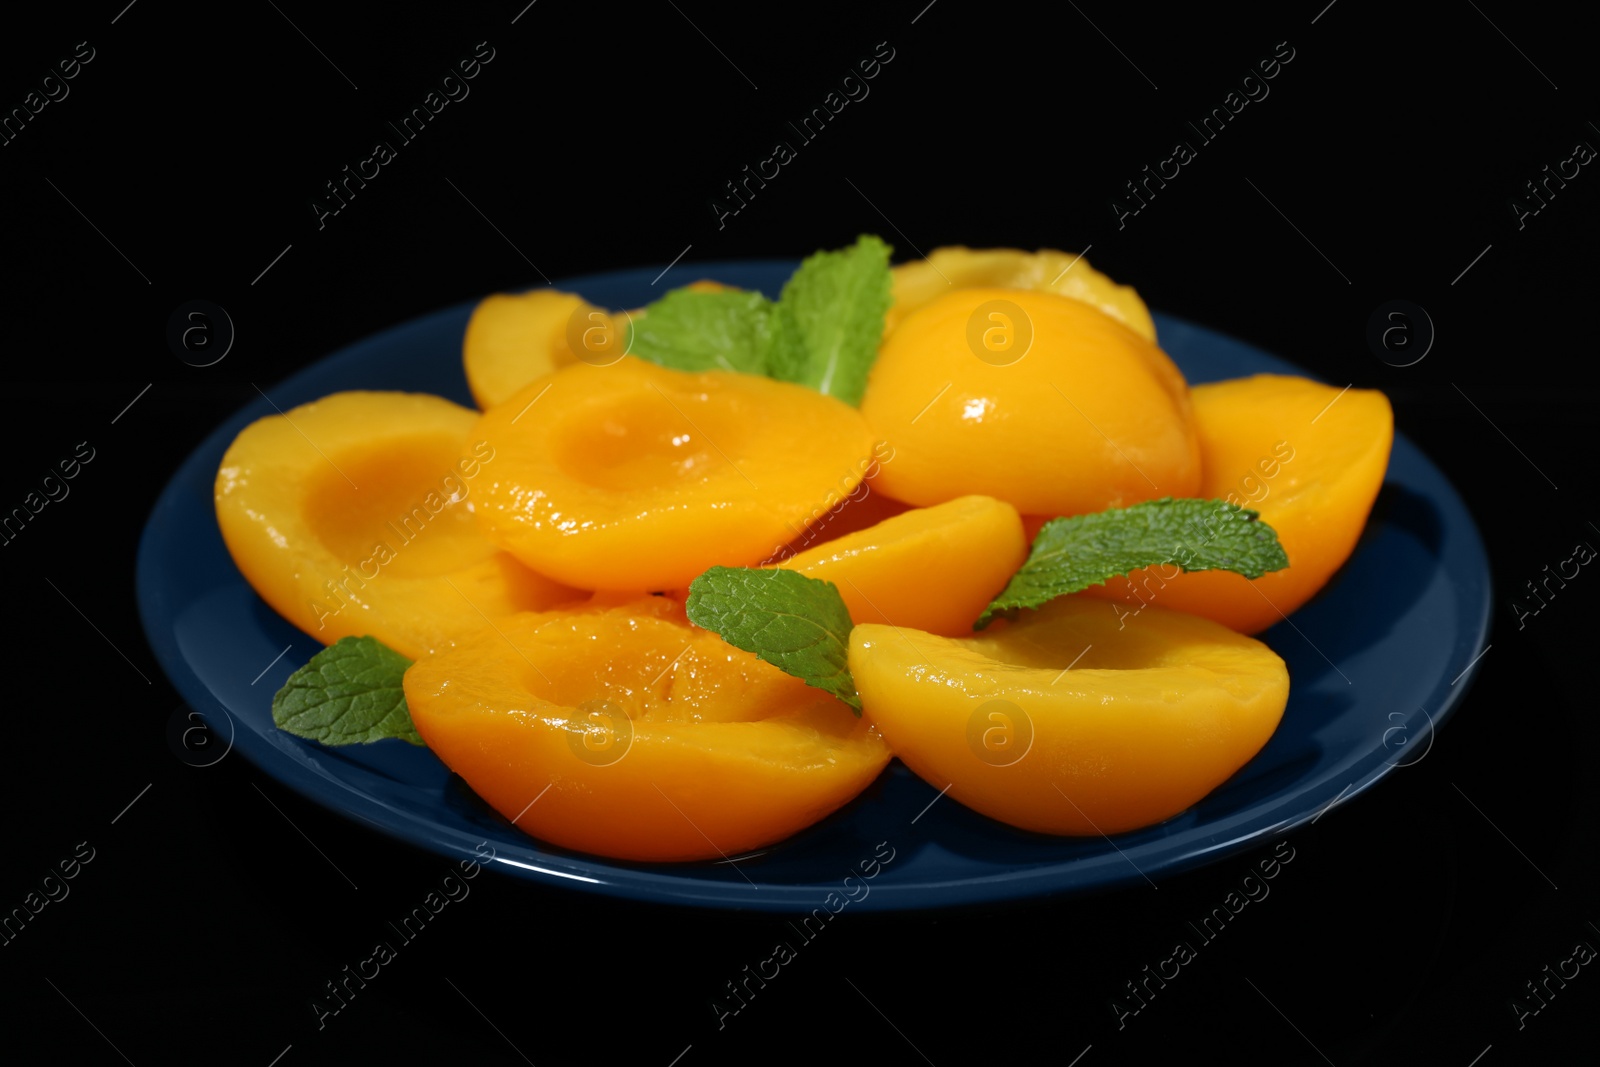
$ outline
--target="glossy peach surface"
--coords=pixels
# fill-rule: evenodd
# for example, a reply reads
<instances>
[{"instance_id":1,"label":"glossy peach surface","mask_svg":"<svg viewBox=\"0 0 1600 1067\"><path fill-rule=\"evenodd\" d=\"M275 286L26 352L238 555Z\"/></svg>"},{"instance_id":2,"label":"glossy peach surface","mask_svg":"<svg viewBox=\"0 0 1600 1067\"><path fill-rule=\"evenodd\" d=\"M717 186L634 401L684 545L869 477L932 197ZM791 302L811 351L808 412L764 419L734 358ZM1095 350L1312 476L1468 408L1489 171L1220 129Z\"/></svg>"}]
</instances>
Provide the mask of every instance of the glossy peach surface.
<instances>
[{"instance_id":1,"label":"glossy peach surface","mask_svg":"<svg viewBox=\"0 0 1600 1067\"><path fill-rule=\"evenodd\" d=\"M1256 754L1276 729L1288 699L1289 678L1283 661L1267 646L1202 618L1153 608L1125 628L1098 603L1067 597L975 635L955 639L882 625L860 624L852 632L849 662L866 712L901 759L925 781L975 810L1019 828L1060 835L1099 835L1136 829L1171 817L1198 801Z\"/></svg>"},{"instance_id":2,"label":"glossy peach surface","mask_svg":"<svg viewBox=\"0 0 1600 1067\"><path fill-rule=\"evenodd\" d=\"M687 622L678 603L664 597L603 598L576 610L519 615L448 652L418 662L405 674L404 689L413 720L429 747L487 802L526 832L560 846L623 859L654 861L718 860L782 840L845 804L874 779L888 762L890 751L872 725L839 701Z\"/></svg>"},{"instance_id":3,"label":"glossy peach surface","mask_svg":"<svg viewBox=\"0 0 1600 1067\"><path fill-rule=\"evenodd\" d=\"M1317 593L1353 551L1383 481L1393 440L1393 416L1388 399L1378 390L1341 389L1294 376L1261 375L1193 387L1191 392L1202 453L1203 479L1197 495L1226 500L1254 510L1277 531L1290 567L1250 580L1229 571L1181 573L1171 566L1144 569L1082 594L1112 601L1118 613L1138 612L1146 603L1205 616L1244 633L1257 633L1282 620Z\"/></svg>"},{"instance_id":4,"label":"glossy peach surface","mask_svg":"<svg viewBox=\"0 0 1600 1067\"><path fill-rule=\"evenodd\" d=\"M801 531L823 502L850 493L871 465L874 439L857 410L802 386L734 372L684 373L627 357L608 367L578 363L535 382L483 416L472 433L495 449L498 459L484 486L477 517L486 537L530 566L579 587L649 592L683 587L711 565L756 565Z\"/></svg>"},{"instance_id":5,"label":"glossy peach surface","mask_svg":"<svg viewBox=\"0 0 1600 1067\"><path fill-rule=\"evenodd\" d=\"M1021 520L1012 506L990 497L970 496L936 506L903 512L868 528L816 546L778 564L810 577L830 581L838 588L854 622L884 623L953 636L970 634L972 624L1026 559Z\"/></svg>"},{"instance_id":6,"label":"glossy peach surface","mask_svg":"<svg viewBox=\"0 0 1600 1067\"><path fill-rule=\"evenodd\" d=\"M371 635L412 659L449 646L457 636L514 611L544 609L584 595L526 568L484 538L472 517L497 455L471 432L477 414L433 395L386 392L344 392L256 421L239 434L224 456L215 481L215 506L222 535L237 566L264 600L305 632L329 645L343 636Z\"/></svg>"},{"instance_id":7,"label":"glossy peach surface","mask_svg":"<svg viewBox=\"0 0 1600 1067\"><path fill-rule=\"evenodd\" d=\"M966 289L945 294L910 315L888 337L872 370L861 411L877 435L887 440L896 458L883 466L882 487L889 495L922 507L977 493L998 497L1025 514L1072 515L1167 496L1192 496L1200 483L1200 456L1185 382L1169 358L1150 341L1083 302L1056 294L999 289Z\"/></svg>"}]
</instances>

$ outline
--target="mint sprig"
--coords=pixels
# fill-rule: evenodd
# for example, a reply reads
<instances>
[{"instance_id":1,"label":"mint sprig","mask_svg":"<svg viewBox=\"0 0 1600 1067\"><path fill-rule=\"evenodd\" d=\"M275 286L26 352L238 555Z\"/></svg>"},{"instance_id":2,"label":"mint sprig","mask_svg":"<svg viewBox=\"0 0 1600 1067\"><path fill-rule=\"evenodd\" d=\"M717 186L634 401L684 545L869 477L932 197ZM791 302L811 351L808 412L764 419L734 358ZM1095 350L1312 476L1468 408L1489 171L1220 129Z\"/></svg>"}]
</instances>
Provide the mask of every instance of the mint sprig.
<instances>
[{"instance_id":1,"label":"mint sprig","mask_svg":"<svg viewBox=\"0 0 1600 1067\"><path fill-rule=\"evenodd\" d=\"M397 738L419 746L424 744L409 715L402 686L403 674L413 662L369 636L346 637L316 653L306 665L293 673L273 698L272 713L275 725L286 732L333 746Z\"/></svg>"},{"instance_id":2,"label":"mint sprig","mask_svg":"<svg viewBox=\"0 0 1600 1067\"><path fill-rule=\"evenodd\" d=\"M693 372L720 369L760 375L767 374L774 324L770 302L758 292L730 290L711 293L682 289L670 292L647 308L645 314L634 322L630 354L673 369Z\"/></svg>"},{"instance_id":3,"label":"mint sprig","mask_svg":"<svg viewBox=\"0 0 1600 1067\"><path fill-rule=\"evenodd\" d=\"M695 371L722 369L758 374L805 385L854 405L859 404L878 349L891 299L890 247L876 236L862 235L852 246L836 251L819 251L801 262L775 303L755 292L704 292L676 289L644 309L644 313L632 326L628 352L674 370Z\"/></svg>"},{"instance_id":4,"label":"mint sprig","mask_svg":"<svg viewBox=\"0 0 1600 1067\"><path fill-rule=\"evenodd\" d=\"M847 664L851 618L834 584L787 570L714 566L692 581L685 607L689 619L700 627L717 633L729 644L752 653L789 674L840 699L860 715L861 702Z\"/></svg>"},{"instance_id":5,"label":"mint sprig","mask_svg":"<svg viewBox=\"0 0 1600 1067\"><path fill-rule=\"evenodd\" d=\"M785 286L775 309L782 324L777 335L792 342L773 347L771 373L776 378L805 385L856 406L860 403L882 336L885 317L892 301L892 277L889 267L890 248L880 238L862 235L853 246L837 251L820 251L805 260Z\"/></svg>"},{"instance_id":6,"label":"mint sprig","mask_svg":"<svg viewBox=\"0 0 1600 1067\"><path fill-rule=\"evenodd\" d=\"M1038 533L1026 562L975 623L974 629L984 629L996 614L1013 614L1017 609L1036 608L1055 598L1074 593L1135 570L1170 562L1187 571L1228 569L1252 579L1290 564L1273 528L1259 520L1259 513L1219 500L1165 498L1118 509L1051 520Z\"/></svg>"}]
</instances>

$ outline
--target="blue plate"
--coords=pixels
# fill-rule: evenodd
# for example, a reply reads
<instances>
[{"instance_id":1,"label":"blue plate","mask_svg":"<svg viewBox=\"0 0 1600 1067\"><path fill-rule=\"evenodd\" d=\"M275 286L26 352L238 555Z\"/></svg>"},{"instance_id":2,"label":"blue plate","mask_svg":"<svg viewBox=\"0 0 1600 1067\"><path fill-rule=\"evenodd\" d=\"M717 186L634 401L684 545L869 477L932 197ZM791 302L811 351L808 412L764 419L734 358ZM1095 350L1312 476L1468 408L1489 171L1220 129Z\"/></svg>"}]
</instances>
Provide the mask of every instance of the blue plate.
<instances>
[{"instance_id":1,"label":"blue plate","mask_svg":"<svg viewBox=\"0 0 1600 1067\"><path fill-rule=\"evenodd\" d=\"M819 825L767 851L732 863L649 865L607 860L542 846L483 804L428 751L394 741L332 750L277 731L269 715L272 695L321 646L270 610L243 580L224 547L214 514L212 484L224 449L247 423L274 410L260 399L218 428L185 462L162 493L142 535L137 568L138 602L149 641L178 691L234 749L287 787L367 826L455 859L471 855L485 841L494 851L493 867L519 877L637 900L769 911L816 909L869 859L893 856L854 903L856 910L918 909L1011 900L1133 883L1208 863L1288 832L1426 755L1434 731L1460 700L1486 636L1491 596L1486 552L1471 517L1443 474L1408 440L1397 435L1384 488L1356 554L1319 597L1263 637L1288 662L1293 688L1281 725L1262 753L1194 808L1160 825L1108 839L1061 839L1016 831L943 798L896 762L857 800ZM472 305L463 304L385 331L319 362L269 390L272 402L284 409L343 389L431 391L470 406L459 350ZM1155 316L1163 346L1193 383L1298 368L1244 344L1180 320ZM601 306L634 308L659 295L650 269L580 277L559 284ZM789 261L698 264L694 273L775 295L795 265Z\"/></svg>"}]
</instances>

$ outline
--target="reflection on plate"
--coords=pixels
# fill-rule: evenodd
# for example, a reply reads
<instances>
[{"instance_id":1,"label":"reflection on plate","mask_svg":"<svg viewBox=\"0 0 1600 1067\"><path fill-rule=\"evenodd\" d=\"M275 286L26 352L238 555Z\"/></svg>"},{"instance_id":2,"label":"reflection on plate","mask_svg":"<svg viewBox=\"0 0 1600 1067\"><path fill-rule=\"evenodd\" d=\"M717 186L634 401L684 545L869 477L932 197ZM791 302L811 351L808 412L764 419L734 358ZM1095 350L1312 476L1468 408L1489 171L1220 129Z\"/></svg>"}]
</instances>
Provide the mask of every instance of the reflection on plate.
<instances>
[{"instance_id":1,"label":"reflection on plate","mask_svg":"<svg viewBox=\"0 0 1600 1067\"><path fill-rule=\"evenodd\" d=\"M148 638L177 690L245 757L290 789L375 829L459 860L487 841L503 873L629 898L717 907L794 911L816 908L864 861L890 856L856 910L898 910L1008 900L1137 882L1220 859L1305 823L1341 797L1346 801L1393 770L1424 758L1433 732L1460 699L1487 632L1490 595L1487 561L1479 534L1457 493L1413 444L1397 434L1387 480L1357 552L1327 590L1263 638L1288 662L1292 695L1279 730L1258 756L1199 805L1161 825L1109 839L1053 839L1009 829L940 796L896 763L852 805L796 837L755 856L708 864L647 865L605 860L541 846L483 804L429 752L394 741L332 750L276 731L269 716L272 693L321 646L276 615L248 587L223 546L213 512L212 484L222 453L242 426L274 409L263 398L217 429L184 463L160 496L143 534L138 561L138 601ZM469 405L459 345L472 306L461 304L353 344L267 391L282 410L345 388L429 391ZM1241 343L1185 322L1156 315L1162 345L1193 383L1297 368ZM636 307L659 295L648 269L575 278L559 284L603 307ZM775 295L795 265L785 260L699 265L696 274Z\"/></svg>"}]
</instances>

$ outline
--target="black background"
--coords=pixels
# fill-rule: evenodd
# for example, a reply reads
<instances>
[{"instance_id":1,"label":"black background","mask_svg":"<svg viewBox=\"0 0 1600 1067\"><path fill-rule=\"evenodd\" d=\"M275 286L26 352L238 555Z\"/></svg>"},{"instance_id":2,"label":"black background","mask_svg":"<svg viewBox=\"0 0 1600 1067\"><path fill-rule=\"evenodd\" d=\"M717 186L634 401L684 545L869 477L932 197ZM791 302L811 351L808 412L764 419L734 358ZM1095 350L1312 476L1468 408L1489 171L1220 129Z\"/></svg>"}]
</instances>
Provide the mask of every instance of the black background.
<instances>
[{"instance_id":1,"label":"black background","mask_svg":"<svg viewBox=\"0 0 1600 1067\"><path fill-rule=\"evenodd\" d=\"M349 5L331 14L294 0L227 6L112 0L5 27L0 107L11 109L83 40L95 57L1 152L7 333L0 506L9 511L83 440L97 458L0 555L12 631L0 909L10 910L83 840L96 858L0 955L0 1041L32 1060L293 1064L442 1057L490 1063L819 1061L1107 1063L1236 1054L1275 1063L1538 1063L1588 1045L1600 981L1590 966L1520 1025L1510 1003L1582 941L1600 947L1592 636L1600 582L1586 570L1520 628L1510 602L1596 529L1590 293L1600 180L1586 167L1520 228L1510 200L1581 141L1600 146L1590 41L1563 8L1495 2L1411 10L1362 0L1248 7L1069 4L1042 10L966 0L830 5L589 4ZM1096 267L1138 287L1150 305L1247 339L1331 381L1385 390L1405 432L1451 476L1482 525L1494 567L1495 626L1472 691L1425 759L1289 837L1297 856L1263 901L1120 1031L1110 1000L1246 874L1256 856L1111 894L948 914L850 915L720 1031L709 1001L777 940L778 918L644 907L490 876L320 1031L308 1003L380 916L403 911L438 880L446 862L361 829L283 789L235 755L202 769L176 758L166 730L179 702L145 644L132 597L135 548L153 499L185 454L256 391L349 342L444 305L591 271L669 263L681 285L701 260L800 255L879 231L907 258L944 244L1087 248ZM309 203L482 40L495 57L433 124L320 230ZM708 201L884 41L895 51L869 88L722 229ZM1110 201L1283 41L1295 52L1269 89L1120 230ZM238 333L227 359L206 369L185 365L164 341L169 314L194 298L226 307ZM1425 307L1438 336L1420 364L1392 368L1366 344L1368 316L1394 298ZM362 887L353 893L284 816Z\"/></svg>"}]
</instances>

